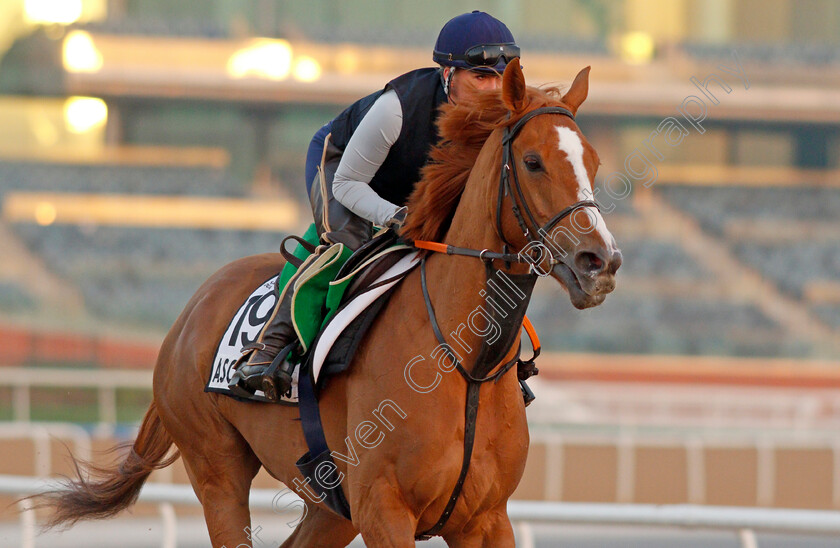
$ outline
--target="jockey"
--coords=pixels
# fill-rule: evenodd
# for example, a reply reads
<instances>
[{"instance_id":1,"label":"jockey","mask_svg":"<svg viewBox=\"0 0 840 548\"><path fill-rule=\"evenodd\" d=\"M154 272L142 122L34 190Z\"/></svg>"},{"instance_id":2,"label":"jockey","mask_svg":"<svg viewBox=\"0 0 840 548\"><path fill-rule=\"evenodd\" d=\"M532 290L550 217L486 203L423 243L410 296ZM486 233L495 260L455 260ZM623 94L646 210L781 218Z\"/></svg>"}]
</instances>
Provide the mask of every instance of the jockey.
<instances>
[{"instance_id":1,"label":"jockey","mask_svg":"<svg viewBox=\"0 0 840 548\"><path fill-rule=\"evenodd\" d=\"M469 101L474 91L501 88L501 74L510 60L520 57L520 50L506 25L485 12L474 11L452 18L440 31L432 57L439 67L413 70L392 80L381 90L359 100L321 128L312 139L306 157L305 177L320 241L327 245L341 243L355 250L372 237L374 225L399 229L407 216L406 203L428 158L429 151L439 140L435 123L440 105L445 102ZM245 347L230 384L232 390L243 389L250 394L262 388L270 400L288 391L294 366L287 357L294 346L296 336L291 317L292 288L296 278L308 266L305 262L282 291L274 313L255 342ZM316 254L327 247L319 246Z\"/></svg>"}]
</instances>

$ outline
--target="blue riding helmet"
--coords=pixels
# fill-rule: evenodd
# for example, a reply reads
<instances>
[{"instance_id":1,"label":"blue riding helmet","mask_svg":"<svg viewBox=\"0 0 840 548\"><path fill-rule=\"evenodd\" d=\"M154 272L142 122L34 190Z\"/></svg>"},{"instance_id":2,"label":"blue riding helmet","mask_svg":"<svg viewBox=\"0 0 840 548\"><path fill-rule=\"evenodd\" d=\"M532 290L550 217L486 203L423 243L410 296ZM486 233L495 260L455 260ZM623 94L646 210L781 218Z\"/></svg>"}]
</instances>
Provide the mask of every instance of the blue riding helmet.
<instances>
[{"instance_id":1,"label":"blue riding helmet","mask_svg":"<svg viewBox=\"0 0 840 548\"><path fill-rule=\"evenodd\" d=\"M508 62L520 56L520 48L516 45L514 37L505 24L486 13L477 10L456 17L447 22L442 29L436 42L433 54L433 60L440 65L484 72L503 72Z\"/></svg>"}]
</instances>

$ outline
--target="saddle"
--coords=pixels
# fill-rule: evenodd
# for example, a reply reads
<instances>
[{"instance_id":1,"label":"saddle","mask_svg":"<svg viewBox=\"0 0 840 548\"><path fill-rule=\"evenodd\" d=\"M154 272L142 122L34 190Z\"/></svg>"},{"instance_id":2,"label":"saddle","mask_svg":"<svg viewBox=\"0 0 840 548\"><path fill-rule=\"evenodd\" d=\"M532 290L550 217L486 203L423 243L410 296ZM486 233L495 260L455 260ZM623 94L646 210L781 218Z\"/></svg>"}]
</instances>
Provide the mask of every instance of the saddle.
<instances>
[{"instance_id":1,"label":"saddle","mask_svg":"<svg viewBox=\"0 0 840 548\"><path fill-rule=\"evenodd\" d=\"M295 283L295 295L292 305L292 320L301 345L291 358L301 363L306 360L329 325L331 331L321 349L324 376L344 371L351 361L358 345L399 280L412 268L395 268L414 248L401 243L393 230L383 229L354 253L341 244L318 248L319 237L313 224L303 237L291 236L283 240L281 251L287 262L280 274L272 277L254 291L231 320L228 329L220 341L205 391L221 393L239 399L267 401L260 391L247 399L230 393L227 384L230 380L231 366L240 356L241 341L252 340L260 332L278 303L277 298L288 283ZM293 377L292 394L281 397L280 403L297 404L297 368ZM298 243L293 252L289 252L285 245L289 239ZM305 262L305 271L296 278L292 278ZM330 327L331 320L340 313L340 321Z\"/></svg>"},{"instance_id":2,"label":"saddle","mask_svg":"<svg viewBox=\"0 0 840 548\"><path fill-rule=\"evenodd\" d=\"M318 250L319 255L295 283L295 296L292 306L292 316L303 350L307 351L316 337L340 308L366 291L375 288L371 284L398 261L411 247L398 242L398 236L393 230L383 229L353 253L346 245L339 243ZM278 281L281 292L288 269L300 269L300 247L311 253L315 253L316 249L304 239L290 236L284 240L281 251L288 263ZM292 255L285 248L285 242L290 239L298 241L299 247Z\"/></svg>"}]
</instances>

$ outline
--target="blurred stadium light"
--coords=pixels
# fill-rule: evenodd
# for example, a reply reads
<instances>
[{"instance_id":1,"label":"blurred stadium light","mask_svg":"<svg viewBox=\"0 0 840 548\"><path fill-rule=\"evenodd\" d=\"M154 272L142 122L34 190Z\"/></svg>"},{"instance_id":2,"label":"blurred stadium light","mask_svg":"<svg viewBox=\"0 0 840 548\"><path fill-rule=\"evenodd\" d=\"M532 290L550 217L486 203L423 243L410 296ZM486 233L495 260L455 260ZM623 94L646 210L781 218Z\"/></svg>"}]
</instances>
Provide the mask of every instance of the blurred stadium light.
<instances>
[{"instance_id":1,"label":"blurred stadium light","mask_svg":"<svg viewBox=\"0 0 840 548\"><path fill-rule=\"evenodd\" d=\"M103 67L103 56L96 46L92 37L88 32L79 30L70 31L64 41L63 50L63 61L65 70L72 73L81 72L97 72Z\"/></svg>"},{"instance_id":2,"label":"blurred stadium light","mask_svg":"<svg viewBox=\"0 0 840 548\"><path fill-rule=\"evenodd\" d=\"M23 0L24 18L29 24L48 25L54 24L67 25L83 21L103 20L107 13L107 0Z\"/></svg>"},{"instance_id":3,"label":"blurred stadium light","mask_svg":"<svg viewBox=\"0 0 840 548\"><path fill-rule=\"evenodd\" d=\"M73 133L85 133L98 128L103 128L107 122L108 116L108 109L106 104L102 99L91 97L70 97L65 101L64 112L65 122L69 131Z\"/></svg>"},{"instance_id":4,"label":"blurred stadium light","mask_svg":"<svg viewBox=\"0 0 840 548\"><path fill-rule=\"evenodd\" d=\"M318 61L311 57L307 56L300 56L295 59L292 74L295 79L302 82L314 82L320 78L322 70Z\"/></svg>"},{"instance_id":5,"label":"blurred stadium light","mask_svg":"<svg viewBox=\"0 0 840 548\"><path fill-rule=\"evenodd\" d=\"M82 0L24 0L24 12L25 18L28 22L36 24L62 24L66 25L77 22L81 18L83 9L83 4Z\"/></svg>"},{"instance_id":6,"label":"blurred stadium light","mask_svg":"<svg viewBox=\"0 0 840 548\"><path fill-rule=\"evenodd\" d=\"M620 40L620 51L621 57L629 63L638 64L646 63L651 61L654 55L654 41L652 36L644 32L637 31L624 34Z\"/></svg>"},{"instance_id":7,"label":"blurred stadium light","mask_svg":"<svg viewBox=\"0 0 840 548\"><path fill-rule=\"evenodd\" d=\"M227 73L234 78L243 78L248 76L266 78L272 80L282 80L288 77L292 70L292 48L287 40L276 40L260 38L233 53L227 63Z\"/></svg>"}]
</instances>

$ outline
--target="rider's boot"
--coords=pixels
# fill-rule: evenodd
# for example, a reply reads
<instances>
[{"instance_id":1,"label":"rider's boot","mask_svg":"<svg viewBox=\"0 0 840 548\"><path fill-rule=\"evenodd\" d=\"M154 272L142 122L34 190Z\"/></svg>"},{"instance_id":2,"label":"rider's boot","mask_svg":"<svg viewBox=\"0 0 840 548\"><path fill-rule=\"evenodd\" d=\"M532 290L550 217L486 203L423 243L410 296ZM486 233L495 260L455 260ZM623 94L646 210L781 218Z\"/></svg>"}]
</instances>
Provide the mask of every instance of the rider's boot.
<instances>
[{"instance_id":1,"label":"rider's boot","mask_svg":"<svg viewBox=\"0 0 840 548\"><path fill-rule=\"evenodd\" d=\"M297 336L291 319L291 308L294 283L305 269L306 262L288 282L279 297L279 302L256 341L242 348L243 355L234 367L235 371L229 384L229 389L233 394L247 398L253 395L256 390L263 390L266 398L275 402L280 396L291 392L292 376L295 365L289 358L291 351L295 348Z\"/></svg>"}]
</instances>

